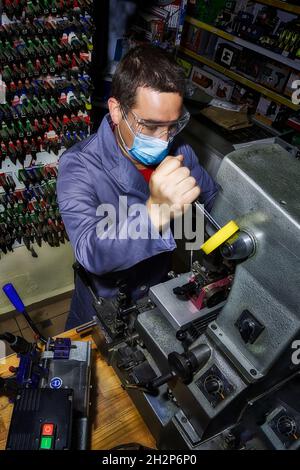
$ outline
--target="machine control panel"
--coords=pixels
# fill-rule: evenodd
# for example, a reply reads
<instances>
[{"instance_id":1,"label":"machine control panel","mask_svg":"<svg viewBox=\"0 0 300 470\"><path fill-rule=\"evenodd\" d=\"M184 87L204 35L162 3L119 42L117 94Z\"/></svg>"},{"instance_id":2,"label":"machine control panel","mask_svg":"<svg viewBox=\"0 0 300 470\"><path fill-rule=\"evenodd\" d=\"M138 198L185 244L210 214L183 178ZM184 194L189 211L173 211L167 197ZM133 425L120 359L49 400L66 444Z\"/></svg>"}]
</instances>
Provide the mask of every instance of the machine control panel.
<instances>
[{"instance_id":1,"label":"machine control panel","mask_svg":"<svg viewBox=\"0 0 300 470\"><path fill-rule=\"evenodd\" d=\"M233 392L233 387L226 378L221 372L215 364L210 369L205 372L195 383L205 396L210 403L213 408L214 408Z\"/></svg>"},{"instance_id":2,"label":"machine control panel","mask_svg":"<svg viewBox=\"0 0 300 470\"><path fill-rule=\"evenodd\" d=\"M279 406L269 413L267 417L266 422L262 425L262 429L269 440L276 449L288 449L297 446L300 436L300 415L296 411L285 405L286 406Z\"/></svg>"},{"instance_id":3,"label":"machine control panel","mask_svg":"<svg viewBox=\"0 0 300 470\"><path fill-rule=\"evenodd\" d=\"M65 389L53 390L49 388L39 388L35 389L25 388L20 390L16 400L12 416L11 424L7 441L7 450L70 450L72 448L72 428L74 404L74 394L72 389Z\"/></svg>"}]
</instances>

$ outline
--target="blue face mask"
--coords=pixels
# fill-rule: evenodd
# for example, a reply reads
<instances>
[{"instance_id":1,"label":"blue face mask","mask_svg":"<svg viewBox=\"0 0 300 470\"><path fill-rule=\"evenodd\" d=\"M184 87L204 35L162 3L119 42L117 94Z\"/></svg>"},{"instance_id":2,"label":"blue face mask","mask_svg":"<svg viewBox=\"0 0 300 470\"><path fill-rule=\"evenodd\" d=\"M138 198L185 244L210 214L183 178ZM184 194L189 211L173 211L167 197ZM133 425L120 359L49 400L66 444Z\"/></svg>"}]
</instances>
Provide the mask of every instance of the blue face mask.
<instances>
[{"instance_id":1,"label":"blue face mask","mask_svg":"<svg viewBox=\"0 0 300 470\"><path fill-rule=\"evenodd\" d=\"M169 149L171 142L170 140L166 141L158 138L147 136L141 133L135 134L131 128L126 118L125 117L125 121L128 127L134 136L134 141L130 150L126 145L127 152L137 161L141 163L146 166L157 165L168 155ZM122 137L120 133L119 134L125 146L125 144Z\"/></svg>"},{"instance_id":2,"label":"blue face mask","mask_svg":"<svg viewBox=\"0 0 300 470\"><path fill-rule=\"evenodd\" d=\"M170 144L169 141L165 141L157 138L146 136L140 133L135 135L133 144L131 148L132 149L128 149L129 154L136 160L140 162L145 165L158 165L168 154Z\"/></svg>"}]
</instances>

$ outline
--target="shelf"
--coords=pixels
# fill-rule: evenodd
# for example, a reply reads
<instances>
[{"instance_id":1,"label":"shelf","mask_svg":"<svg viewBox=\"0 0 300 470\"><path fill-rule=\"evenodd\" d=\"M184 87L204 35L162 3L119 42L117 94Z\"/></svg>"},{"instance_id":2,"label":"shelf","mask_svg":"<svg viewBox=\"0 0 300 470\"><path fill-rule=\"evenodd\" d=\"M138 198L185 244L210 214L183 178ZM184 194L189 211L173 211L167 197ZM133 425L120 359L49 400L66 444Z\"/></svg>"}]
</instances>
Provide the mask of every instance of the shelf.
<instances>
[{"instance_id":1,"label":"shelf","mask_svg":"<svg viewBox=\"0 0 300 470\"><path fill-rule=\"evenodd\" d=\"M191 24L199 28L207 31L233 43L242 47L249 49L265 56L280 63L288 66L300 72L300 61L296 61L283 56L283 55L275 53L267 49L257 45L256 44L242 39L229 33L199 20L197 20L189 16L186 16L186 21Z\"/></svg>"},{"instance_id":2,"label":"shelf","mask_svg":"<svg viewBox=\"0 0 300 470\"><path fill-rule=\"evenodd\" d=\"M203 29L225 39L229 41L234 42L235 38L235 36L214 26L196 19L192 17L187 15L185 19L188 23L193 25L201 29Z\"/></svg>"},{"instance_id":3,"label":"shelf","mask_svg":"<svg viewBox=\"0 0 300 470\"><path fill-rule=\"evenodd\" d=\"M283 2L279 0L256 0L257 2L268 6L272 6L289 12L292 13L300 15L300 6L293 5L288 3L289 2Z\"/></svg>"},{"instance_id":4,"label":"shelf","mask_svg":"<svg viewBox=\"0 0 300 470\"><path fill-rule=\"evenodd\" d=\"M240 83L248 87L253 89L258 92L270 99L276 102L284 105L294 110L299 110L299 106L293 104L291 100L256 83L246 78L235 72L224 67L205 57L201 56L190 50L180 46L180 50L185 54L197 61L200 62L225 75L231 79Z\"/></svg>"}]
</instances>

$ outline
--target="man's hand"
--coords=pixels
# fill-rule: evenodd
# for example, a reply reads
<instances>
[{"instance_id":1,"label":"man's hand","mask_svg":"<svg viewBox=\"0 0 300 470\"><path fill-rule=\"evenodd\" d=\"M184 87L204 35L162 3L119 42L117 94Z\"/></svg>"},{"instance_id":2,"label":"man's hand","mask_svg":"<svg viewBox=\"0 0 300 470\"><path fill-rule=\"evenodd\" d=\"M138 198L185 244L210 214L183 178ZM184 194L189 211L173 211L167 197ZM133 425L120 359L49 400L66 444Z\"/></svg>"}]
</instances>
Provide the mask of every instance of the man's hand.
<instances>
[{"instance_id":1,"label":"man's hand","mask_svg":"<svg viewBox=\"0 0 300 470\"><path fill-rule=\"evenodd\" d=\"M150 218L157 229L160 230L169 222L171 218L177 217L182 215L188 204L190 204L200 196L200 189L195 180L190 174L190 170L186 167L182 166L183 158L183 154L176 157L168 156L163 161L152 174L149 185L150 191L150 196L146 204Z\"/></svg>"}]
</instances>

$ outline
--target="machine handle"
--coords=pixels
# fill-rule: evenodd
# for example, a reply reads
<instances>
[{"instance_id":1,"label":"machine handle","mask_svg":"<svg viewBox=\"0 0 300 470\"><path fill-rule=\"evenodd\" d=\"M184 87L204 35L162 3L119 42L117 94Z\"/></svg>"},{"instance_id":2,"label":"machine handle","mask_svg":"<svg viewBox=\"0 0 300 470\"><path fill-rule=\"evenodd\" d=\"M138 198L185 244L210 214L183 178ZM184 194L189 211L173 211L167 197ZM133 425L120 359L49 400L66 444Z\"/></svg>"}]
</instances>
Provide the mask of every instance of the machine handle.
<instances>
[{"instance_id":1,"label":"machine handle","mask_svg":"<svg viewBox=\"0 0 300 470\"><path fill-rule=\"evenodd\" d=\"M13 284L9 283L5 285L4 285L2 289L8 298L15 308L15 309L21 313L24 313L25 309L25 307L15 288L14 288Z\"/></svg>"},{"instance_id":2,"label":"machine handle","mask_svg":"<svg viewBox=\"0 0 300 470\"><path fill-rule=\"evenodd\" d=\"M47 339L42 335L31 319L22 301L13 285L14 284L9 283L5 285L2 288L4 292L10 301L19 313L20 312L24 316L29 325L33 331L43 343L47 344Z\"/></svg>"},{"instance_id":3,"label":"machine handle","mask_svg":"<svg viewBox=\"0 0 300 470\"><path fill-rule=\"evenodd\" d=\"M231 220L226 225L221 228L204 243L200 248L204 253L208 255L209 254L224 243L230 238L237 232L239 231L239 227L235 221Z\"/></svg>"}]
</instances>

